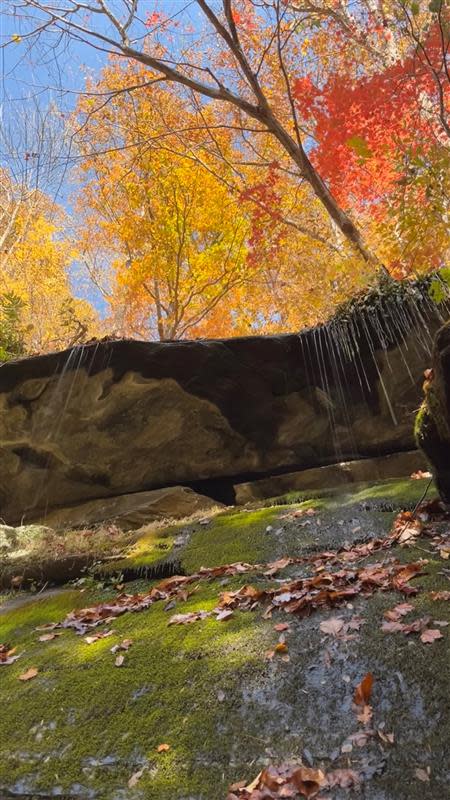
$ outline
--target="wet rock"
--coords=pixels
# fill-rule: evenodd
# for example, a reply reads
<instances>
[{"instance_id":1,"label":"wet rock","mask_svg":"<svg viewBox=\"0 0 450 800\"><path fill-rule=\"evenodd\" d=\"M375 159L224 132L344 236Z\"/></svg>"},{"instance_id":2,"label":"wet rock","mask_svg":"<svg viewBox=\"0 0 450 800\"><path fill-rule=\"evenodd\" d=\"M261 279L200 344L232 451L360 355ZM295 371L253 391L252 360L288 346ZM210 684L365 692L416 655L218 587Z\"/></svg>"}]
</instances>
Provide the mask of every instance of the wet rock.
<instances>
[{"instance_id":1,"label":"wet rock","mask_svg":"<svg viewBox=\"0 0 450 800\"><path fill-rule=\"evenodd\" d=\"M412 419L419 402L422 374L429 358L430 335L441 323L440 312L425 293L412 286L407 297L383 300L376 311L371 307L352 311L350 317L336 317L329 324L294 335L186 342L106 341L2 365L0 389L0 516L9 523L36 518L59 507L71 506L90 500L146 491L169 485L188 485L255 476L320 466L325 463L386 454L413 448Z\"/></svg>"},{"instance_id":2,"label":"wet rock","mask_svg":"<svg viewBox=\"0 0 450 800\"><path fill-rule=\"evenodd\" d=\"M436 484L441 497L446 503L450 505L450 323L439 330L435 340L432 359L432 369L425 374L424 391L424 400L416 418L415 427L415 432L417 444L423 451L431 464Z\"/></svg>"},{"instance_id":3,"label":"wet rock","mask_svg":"<svg viewBox=\"0 0 450 800\"><path fill-rule=\"evenodd\" d=\"M176 486L168 488L123 495L116 497L88 501L77 506L55 510L41 519L43 523L55 529L68 528L87 527L102 523L113 523L125 531L139 528L156 520L187 517L197 512L205 512L221 504L197 493L186 487Z\"/></svg>"},{"instance_id":4,"label":"wet rock","mask_svg":"<svg viewBox=\"0 0 450 800\"><path fill-rule=\"evenodd\" d=\"M321 467L278 475L259 480L235 485L236 501L240 505L257 500L273 497L288 492L298 490L320 489L365 481L374 481L397 477L408 477L414 472L425 467L425 459L422 452L417 450L407 451L377 458L370 458L338 463Z\"/></svg>"}]
</instances>

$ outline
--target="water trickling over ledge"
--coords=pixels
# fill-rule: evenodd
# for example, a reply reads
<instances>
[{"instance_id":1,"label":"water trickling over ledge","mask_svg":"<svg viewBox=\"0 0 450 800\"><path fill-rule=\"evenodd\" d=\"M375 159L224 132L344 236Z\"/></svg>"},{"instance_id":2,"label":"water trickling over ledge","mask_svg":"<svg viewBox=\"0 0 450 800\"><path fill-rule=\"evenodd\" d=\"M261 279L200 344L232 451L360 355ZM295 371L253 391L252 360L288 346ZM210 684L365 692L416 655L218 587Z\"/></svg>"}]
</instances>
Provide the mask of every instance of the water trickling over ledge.
<instances>
[{"instance_id":1,"label":"water trickling over ledge","mask_svg":"<svg viewBox=\"0 0 450 800\"><path fill-rule=\"evenodd\" d=\"M430 298L426 281L373 293L343 309L327 324L292 335L159 343L128 340L94 342L62 352L10 362L0 366L0 516L8 522L35 517L55 507L177 484L203 486L223 481L231 483L340 461L404 451L414 447L413 419L420 402L423 371L428 366L434 334L448 314L447 304L436 305Z\"/></svg>"}]
</instances>

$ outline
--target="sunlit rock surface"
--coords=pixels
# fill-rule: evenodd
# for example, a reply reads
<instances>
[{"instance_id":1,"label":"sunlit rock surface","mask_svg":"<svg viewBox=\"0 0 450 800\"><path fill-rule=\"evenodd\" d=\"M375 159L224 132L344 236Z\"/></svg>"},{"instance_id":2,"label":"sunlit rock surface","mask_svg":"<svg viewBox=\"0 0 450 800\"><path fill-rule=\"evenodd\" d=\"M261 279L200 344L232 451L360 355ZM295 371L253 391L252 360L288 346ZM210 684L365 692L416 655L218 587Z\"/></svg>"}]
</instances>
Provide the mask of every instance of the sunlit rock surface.
<instances>
[{"instance_id":1,"label":"sunlit rock surface","mask_svg":"<svg viewBox=\"0 0 450 800\"><path fill-rule=\"evenodd\" d=\"M230 485L258 477L413 448L413 418L420 401L423 370L429 365L432 336L443 316L427 295L413 294L405 299L384 300L382 304L296 335L209 341L155 343L136 341L98 342L64 352L12 362L0 366L0 516L8 523L37 518L57 507L177 484L189 484L205 493L205 487L197 482L227 480Z\"/></svg>"}]
</instances>

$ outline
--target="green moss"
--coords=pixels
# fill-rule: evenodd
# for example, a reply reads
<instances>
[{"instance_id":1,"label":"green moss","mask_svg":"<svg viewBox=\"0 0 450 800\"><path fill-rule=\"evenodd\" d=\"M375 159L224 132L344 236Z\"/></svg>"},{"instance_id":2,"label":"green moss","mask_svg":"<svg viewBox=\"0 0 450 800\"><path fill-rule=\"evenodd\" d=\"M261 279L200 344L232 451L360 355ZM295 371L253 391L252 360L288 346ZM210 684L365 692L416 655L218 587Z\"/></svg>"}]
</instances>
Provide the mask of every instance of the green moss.
<instances>
[{"instance_id":1,"label":"green moss","mask_svg":"<svg viewBox=\"0 0 450 800\"><path fill-rule=\"evenodd\" d=\"M259 510L247 511L237 511L227 512L216 517L207 525L203 526L199 525L195 527L188 544L183 550L181 555L183 567L188 573L197 571L202 566L207 567L242 561L246 561L251 563L270 559L272 542L266 531L267 527L274 524L281 510L275 508L264 508Z\"/></svg>"},{"instance_id":2,"label":"green moss","mask_svg":"<svg viewBox=\"0 0 450 800\"><path fill-rule=\"evenodd\" d=\"M174 541L184 526L175 525L166 528L153 526L144 531L129 549L123 558L103 563L96 571L103 575L114 574L131 570L154 566L163 563L172 552Z\"/></svg>"},{"instance_id":3,"label":"green moss","mask_svg":"<svg viewBox=\"0 0 450 800\"><path fill-rule=\"evenodd\" d=\"M336 310L329 323L347 322L363 315L370 317L376 314L385 314L386 308L391 309L396 313L400 304L417 303L430 298L430 289L435 278L439 274L435 272L412 280L406 280L400 281L393 279L388 275L382 274L378 275L376 281L362 290L347 301L343 302Z\"/></svg>"},{"instance_id":4,"label":"green moss","mask_svg":"<svg viewBox=\"0 0 450 800\"><path fill-rule=\"evenodd\" d=\"M363 507L372 504L375 509L379 501L383 504L399 510L413 506L421 499L428 483L428 479L413 480L409 478L403 479L390 479L372 484L367 482L356 483L349 487L341 487L309 492L293 492L266 502L273 504L299 504L304 510L308 508L336 510L340 508ZM433 486L427 491L427 499L432 498L437 493Z\"/></svg>"},{"instance_id":5,"label":"green moss","mask_svg":"<svg viewBox=\"0 0 450 800\"><path fill-rule=\"evenodd\" d=\"M45 790L60 784L66 790L75 782L97 789L103 798L116 787L125 786L131 775L144 763L149 765L138 786L161 800L197 793L206 798L221 798L236 772L229 762L239 724L239 688L247 672L265 668L261 655L268 646L268 624L250 614L237 614L225 624L209 619L191 626L167 626L169 616L159 603L141 614L128 614L114 621L115 635L89 646L69 630L53 642L39 643L35 625L62 618L66 612L93 599L72 591L51 599L40 601L0 618L0 638L18 646L23 655L15 664L2 669L3 711L0 723L1 758L0 787L31 774L36 775L36 786ZM213 608L217 601L218 585L202 586L196 596L178 608L178 612ZM134 640L123 667L117 668L109 647L125 637ZM240 742L240 774L244 774L246 761L257 754L259 746L243 735ZM18 675L31 666L39 667L39 675L28 683L19 683ZM171 744L170 753L158 755L154 749L161 743ZM116 760L110 767L97 765L110 757ZM225 694L222 704L216 699L219 688Z\"/></svg>"},{"instance_id":6,"label":"green moss","mask_svg":"<svg viewBox=\"0 0 450 800\"><path fill-rule=\"evenodd\" d=\"M89 646L70 630L51 642L39 642L35 626L64 618L68 611L111 596L112 591L64 591L0 613L0 640L17 647L22 656L13 666L1 667L0 768L0 794L17 781L31 780L33 787L47 793L56 786L67 792L77 783L95 791L100 800L157 798L161 800L222 800L231 781L254 777L265 758L296 758L306 747L312 751L316 763L340 744L356 725L351 709L351 689L341 676L350 673L356 682L369 670L375 673L374 705L376 722L385 721L399 736L398 759L403 758L405 730L414 725L410 701L395 694L395 705L391 700L396 672L406 676L409 691L418 692L427 710L420 722L424 730L420 746L433 746L439 755L437 708L443 703L448 631L443 629L445 640L430 646L408 645L408 637L384 635L380 629L383 611L401 600L396 593L356 599L349 610L345 606L324 615L361 613L366 622L357 641L327 643L326 648L339 648L339 657L332 653L331 664L323 665L324 644L319 625L323 616L315 614L308 619L292 619L289 643L290 663L266 661L264 654L277 641L272 626L281 616L265 622L260 611L236 613L225 623L210 618L189 626L166 626L171 614L214 608L223 585L217 581L201 581L187 602L165 612L163 603L156 603L146 611L121 616L109 625L116 633ZM190 539L179 553L186 571L235 561L260 562L356 538L388 532L394 512L379 510L378 504L416 503L427 481L391 481L305 501L303 509L313 505L320 513L295 518L293 505L225 512L204 525L190 524ZM424 589L413 601L421 615L429 612L437 619L444 619L449 605L430 601L429 589L447 588L441 560L423 551L432 549L425 538L415 550L406 548L388 553L406 561L429 557L428 574L415 579ZM135 558L151 558L159 540L171 545L179 527L154 532L135 550ZM134 640L122 667L116 667L109 647L125 638ZM403 800L398 775L405 773L402 766L392 786L392 769L377 787L386 786L386 797ZM227 580L226 590L251 582L264 587L261 575L246 574ZM36 678L21 684L17 676L34 665L40 670ZM134 793L126 789L130 776L146 766ZM163 742L171 746L167 753L157 754L156 747ZM149 586L144 583L126 587L131 592ZM341 648L347 648L347 661L343 660Z\"/></svg>"}]
</instances>

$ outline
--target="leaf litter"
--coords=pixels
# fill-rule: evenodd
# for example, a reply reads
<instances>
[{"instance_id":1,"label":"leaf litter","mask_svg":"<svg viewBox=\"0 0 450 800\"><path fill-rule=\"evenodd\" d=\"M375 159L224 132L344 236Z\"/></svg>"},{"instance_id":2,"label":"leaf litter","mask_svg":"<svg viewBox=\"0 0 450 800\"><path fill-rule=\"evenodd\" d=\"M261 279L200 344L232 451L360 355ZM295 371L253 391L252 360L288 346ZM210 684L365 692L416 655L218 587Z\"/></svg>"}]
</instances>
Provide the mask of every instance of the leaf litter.
<instances>
[{"instance_id":1,"label":"leaf litter","mask_svg":"<svg viewBox=\"0 0 450 800\"><path fill-rule=\"evenodd\" d=\"M167 611L180 601L185 602L193 592L186 589L192 583L259 571L267 579L291 565L311 565L316 575L283 582L275 587L260 589L247 584L236 590L220 593L218 606L212 611L200 611L172 615L167 625L185 625L213 616L219 621L229 619L235 610L252 611L262 604L266 606L263 617L269 619L275 610L306 617L317 609L332 608L358 595L368 596L377 591L398 591L407 596L416 594L418 589L409 585L410 580L422 574L427 561L423 559L406 565L391 557L358 569L349 565L396 545L412 545L424 531L424 524L430 517L426 509L417 519L412 512L403 512L397 516L389 536L352 546L347 545L336 551L326 551L306 557L286 557L267 564L251 564L240 562L212 568L202 568L191 576L176 576L163 580L146 593L131 594L121 593L113 600L70 612L63 622L39 626L36 630L45 631L39 641L49 641L62 634L53 632L55 628L73 628L78 635L83 635L102 623L107 623L124 613L142 611L158 601L165 601ZM241 782L230 787L227 800L267 800L275 798L319 797L319 792L337 787L346 789L359 786L364 777L352 769L336 769L326 773L313 766L284 765L267 767L249 784ZM394 734L384 732L380 726L377 731L367 729L372 717L370 702L374 676L368 672L355 689L353 698L358 720L366 725L366 729L349 736L343 746L350 752L353 745L363 747L369 736L377 734L384 743L393 744ZM413 610L413 606L406 601L385 612L382 628L385 632L421 633L421 642L430 643L442 637L440 630L427 628L430 618L425 617L408 624L399 621ZM336 616L320 623L321 632L338 638L348 636L348 630L358 630L363 620L355 616L348 622ZM289 623L277 623L273 628L282 635L269 657L279 654L283 660L289 660L285 632L290 632ZM110 650L117 655L114 665L122 666L125 657L120 651L128 651L132 640L124 640ZM19 656L7 645L0 645L0 664L13 663ZM433 531L433 545L440 551L446 550L447 542L440 532ZM84 640L89 644L112 634L112 629L102 632L89 633ZM450 600L450 591L430 592L431 599L436 600ZM33 667L18 677L22 681L30 680L38 674L38 669ZM130 788L137 784L143 773L140 769L130 777L128 784ZM156 747L158 754L170 750L170 745L162 744ZM222 703L226 695L219 690L218 701ZM329 571L332 566L339 568L334 572Z\"/></svg>"},{"instance_id":2,"label":"leaf litter","mask_svg":"<svg viewBox=\"0 0 450 800\"><path fill-rule=\"evenodd\" d=\"M362 778L354 769L336 769L326 773L322 770L317 768L288 764L283 764L276 767L271 765L259 773L251 783L240 782L232 785L227 796L227 800L269 800L277 798L315 798L319 799L319 792L334 788L350 788L359 786Z\"/></svg>"}]
</instances>

